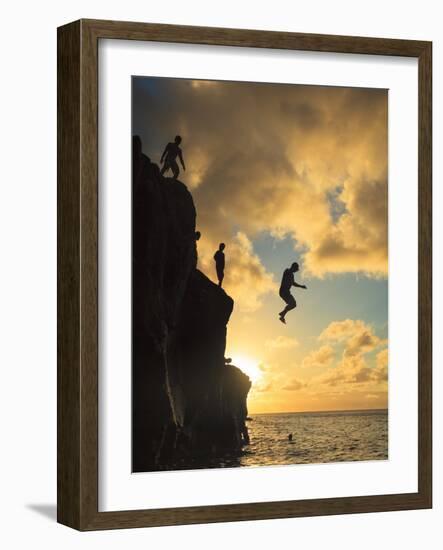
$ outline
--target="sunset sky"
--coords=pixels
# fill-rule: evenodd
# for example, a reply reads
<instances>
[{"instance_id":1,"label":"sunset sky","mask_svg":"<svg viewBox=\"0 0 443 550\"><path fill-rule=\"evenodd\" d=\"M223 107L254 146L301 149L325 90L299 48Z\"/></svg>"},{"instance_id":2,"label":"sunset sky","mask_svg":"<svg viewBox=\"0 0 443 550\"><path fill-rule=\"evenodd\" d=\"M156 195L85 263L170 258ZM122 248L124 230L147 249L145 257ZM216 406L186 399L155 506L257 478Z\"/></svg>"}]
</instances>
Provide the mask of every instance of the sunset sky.
<instances>
[{"instance_id":1,"label":"sunset sky","mask_svg":"<svg viewBox=\"0 0 443 550\"><path fill-rule=\"evenodd\" d=\"M225 291L236 301L229 325L226 356L253 378L253 385L247 402L251 413L288 411L387 408L388 263L387 258L387 124L388 95L386 90L134 77L133 82L133 133L141 136L144 153L159 165L163 147L179 133L183 138L182 147L187 170L178 176L192 192L197 211L197 228L203 235L198 243L199 269L216 282L213 254L221 241L226 243ZM288 314L286 327L277 318L284 305L277 293L283 270L296 260L301 266L295 280L309 288L292 290L299 306Z\"/></svg>"}]
</instances>

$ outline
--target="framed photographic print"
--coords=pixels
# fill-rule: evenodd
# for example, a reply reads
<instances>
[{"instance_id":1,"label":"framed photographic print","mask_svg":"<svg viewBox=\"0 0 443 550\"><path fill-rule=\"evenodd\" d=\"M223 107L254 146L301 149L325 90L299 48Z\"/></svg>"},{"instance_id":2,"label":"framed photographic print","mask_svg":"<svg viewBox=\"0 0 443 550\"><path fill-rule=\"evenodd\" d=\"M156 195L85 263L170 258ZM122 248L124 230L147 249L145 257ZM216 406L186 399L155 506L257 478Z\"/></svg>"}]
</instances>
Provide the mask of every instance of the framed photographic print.
<instances>
[{"instance_id":1,"label":"framed photographic print","mask_svg":"<svg viewBox=\"0 0 443 550\"><path fill-rule=\"evenodd\" d=\"M76 529L87 530L429 508L432 504L431 235L431 42L82 20L58 29L58 521Z\"/></svg>"}]
</instances>

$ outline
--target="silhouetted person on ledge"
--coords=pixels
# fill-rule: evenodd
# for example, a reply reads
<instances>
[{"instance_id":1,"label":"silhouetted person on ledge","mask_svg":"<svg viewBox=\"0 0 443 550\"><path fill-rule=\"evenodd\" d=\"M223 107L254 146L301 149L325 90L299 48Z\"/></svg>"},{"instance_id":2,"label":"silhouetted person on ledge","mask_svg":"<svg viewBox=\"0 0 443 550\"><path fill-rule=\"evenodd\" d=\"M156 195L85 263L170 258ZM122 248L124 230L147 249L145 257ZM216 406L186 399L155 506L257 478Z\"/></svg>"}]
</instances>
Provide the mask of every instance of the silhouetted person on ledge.
<instances>
[{"instance_id":1,"label":"silhouetted person on ledge","mask_svg":"<svg viewBox=\"0 0 443 550\"><path fill-rule=\"evenodd\" d=\"M224 278L225 256L223 251L225 248L225 244L220 242L219 248L214 255L215 264L216 266L216 270L218 281L218 286L222 287L222 283Z\"/></svg>"},{"instance_id":2,"label":"silhouetted person on ledge","mask_svg":"<svg viewBox=\"0 0 443 550\"><path fill-rule=\"evenodd\" d=\"M286 324L285 316L288 312L296 307L296 302L290 291L292 286L305 289L308 288L304 285L300 285L294 281L294 275L299 269L298 263L294 262L290 268L285 269L283 274L280 288L279 293L280 297L284 300L287 305L283 311L279 313L279 318L282 323Z\"/></svg>"},{"instance_id":3,"label":"silhouetted person on ledge","mask_svg":"<svg viewBox=\"0 0 443 550\"><path fill-rule=\"evenodd\" d=\"M173 174L174 179L177 179L179 174L179 168L176 159L178 155L178 157L184 170L186 170L184 162L181 148L179 146L182 140L181 136L176 136L174 142L168 143L161 157L161 162L164 162L163 166L161 170L161 176L169 169L171 169Z\"/></svg>"}]
</instances>

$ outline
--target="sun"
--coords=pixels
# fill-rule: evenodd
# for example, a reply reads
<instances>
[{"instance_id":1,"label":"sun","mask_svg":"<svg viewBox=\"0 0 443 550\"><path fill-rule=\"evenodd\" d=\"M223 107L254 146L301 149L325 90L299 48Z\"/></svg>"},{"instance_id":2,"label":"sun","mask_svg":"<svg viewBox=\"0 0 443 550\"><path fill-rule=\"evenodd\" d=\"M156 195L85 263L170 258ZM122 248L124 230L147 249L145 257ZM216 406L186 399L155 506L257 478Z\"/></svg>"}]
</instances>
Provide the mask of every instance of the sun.
<instances>
[{"instance_id":1,"label":"sun","mask_svg":"<svg viewBox=\"0 0 443 550\"><path fill-rule=\"evenodd\" d=\"M250 379L253 384L258 382L263 375L263 373L259 366L259 362L257 360L241 355L232 357L232 364L236 366L246 374Z\"/></svg>"}]
</instances>

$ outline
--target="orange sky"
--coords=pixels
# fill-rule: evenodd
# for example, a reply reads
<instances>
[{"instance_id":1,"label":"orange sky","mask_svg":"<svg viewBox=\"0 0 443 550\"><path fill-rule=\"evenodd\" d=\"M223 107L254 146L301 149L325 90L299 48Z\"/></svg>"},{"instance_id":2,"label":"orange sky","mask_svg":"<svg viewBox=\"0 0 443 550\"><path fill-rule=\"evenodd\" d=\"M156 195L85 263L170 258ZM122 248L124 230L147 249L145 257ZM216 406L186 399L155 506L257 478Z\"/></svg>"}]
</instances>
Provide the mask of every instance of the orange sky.
<instances>
[{"instance_id":1,"label":"orange sky","mask_svg":"<svg viewBox=\"0 0 443 550\"><path fill-rule=\"evenodd\" d=\"M387 338L388 320L387 297L387 90L201 81L139 77L133 79L133 133L141 136L145 153L157 163L165 144L180 133L187 169L179 178L191 189L197 209L197 229L203 234L198 244L199 268L215 280L213 256L219 242L226 242L225 290L234 298L235 306L228 328L227 354L254 379L248 402L251 413L264 412L380 408L387 408ZM302 269L295 279L309 289L293 291L299 307L288 314L286 327L277 320L283 304L277 293L282 273L295 260Z\"/></svg>"}]
</instances>

